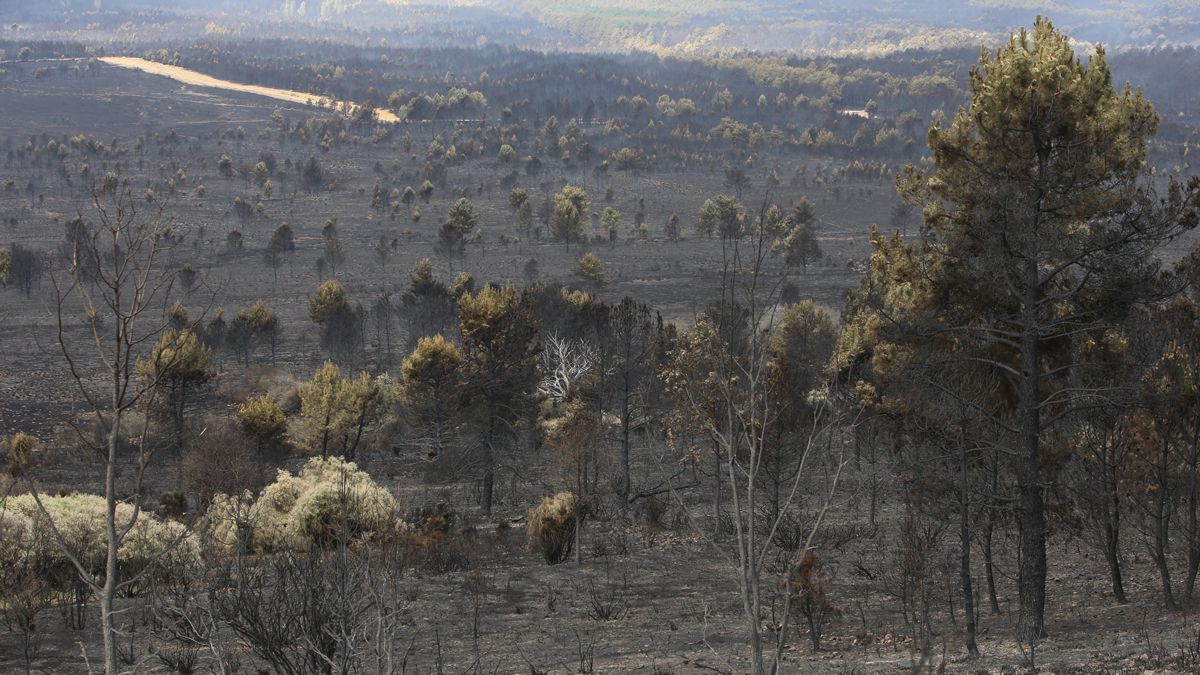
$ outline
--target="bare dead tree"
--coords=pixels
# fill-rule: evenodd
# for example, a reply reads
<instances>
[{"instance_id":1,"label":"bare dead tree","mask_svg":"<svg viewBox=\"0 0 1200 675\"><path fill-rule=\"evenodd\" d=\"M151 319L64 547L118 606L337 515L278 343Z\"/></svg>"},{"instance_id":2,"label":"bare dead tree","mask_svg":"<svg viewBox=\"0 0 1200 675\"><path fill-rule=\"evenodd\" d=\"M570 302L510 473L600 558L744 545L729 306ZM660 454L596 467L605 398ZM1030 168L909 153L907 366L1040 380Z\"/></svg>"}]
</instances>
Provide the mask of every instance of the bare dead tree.
<instances>
[{"instance_id":1,"label":"bare dead tree","mask_svg":"<svg viewBox=\"0 0 1200 675\"><path fill-rule=\"evenodd\" d=\"M554 334L545 337L541 356L543 377L538 385L538 393L556 402L562 402L570 398L572 392L585 376L595 368L600 359L597 348L586 340L565 338Z\"/></svg>"},{"instance_id":2,"label":"bare dead tree","mask_svg":"<svg viewBox=\"0 0 1200 675\"><path fill-rule=\"evenodd\" d=\"M827 438L845 423L827 390L814 391L809 398L814 407L809 433L800 435L789 450L796 458L797 470L780 500L780 513L765 519L758 499L766 481L765 471L775 428L785 407L777 406L769 382L771 371L769 342L776 316L778 291L786 277L772 280L765 269L771 245L764 225L767 206L765 202L745 244L742 236L723 237L723 261L720 303L691 335L681 340L669 378L692 426L715 447L721 466L717 480L724 484L723 497L732 523L733 541L723 541L697 526L696 531L707 540L713 550L728 563L740 594L753 675L778 674L787 639L791 594L785 596L782 621L774 643L768 647L763 631L764 592L772 585L765 580L772 545L788 511L798 503L824 450L830 449L820 491L810 495L819 502L802 549L809 550L835 495L844 465L844 443L826 443ZM793 556L779 582L792 578L805 556Z\"/></svg>"},{"instance_id":3,"label":"bare dead tree","mask_svg":"<svg viewBox=\"0 0 1200 675\"><path fill-rule=\"evenodd\" d=\"M123 421L132 411L150 411L162 376L138 373L137 361L170 326L165 309L175 273L159 259L177 242L165 217L165 203L135 199L129 186L112 172L91 190L91 209L97 221L94 228L73 240L70 267L65 277L52 276L55 292L56 338L71 377L103 436L101 441L72 423L79 441L101 465L105 503L105 560L103 574L95 574L72 552L40 498L34 479L29 477L29 488L57 543L88 589L100 599L105 674L118 673L118 630L115 621L114 599L148 573L162 556L187 535L187 528L140 572L121 578L118 557L126 537L139 520L146 472L156 454L147 424L129 441L135 451L132 457L122 457ZM170 372L178 355L165 350L150 370L156 373ZM77 346L71 332L77 311L82 313L88 336ZM126 500L132 505L128 517L118 516L118 504Z\"/></svg>"}]
</instances>

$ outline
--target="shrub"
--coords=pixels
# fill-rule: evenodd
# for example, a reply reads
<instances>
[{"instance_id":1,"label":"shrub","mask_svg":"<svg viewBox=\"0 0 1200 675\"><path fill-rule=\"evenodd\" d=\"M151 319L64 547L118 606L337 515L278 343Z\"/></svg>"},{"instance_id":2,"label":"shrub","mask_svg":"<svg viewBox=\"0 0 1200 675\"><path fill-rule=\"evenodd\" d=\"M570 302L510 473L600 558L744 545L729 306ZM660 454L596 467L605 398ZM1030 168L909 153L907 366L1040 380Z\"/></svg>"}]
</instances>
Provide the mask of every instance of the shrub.
<instances>
[{"instance_id":1,"label":"shrub","mask_svg":"<svg viewBox=\"0 0 1200 675\"><path fill-rule=\"evenodd\" d=\"M576 521L580 513L580 500L574 493L563 491L545 499L536 507L529 510L526 530L531 546L540 550L548 564L557 564L567 560L575 542Z\"/></svg>"},{"instance_id":2,"label":"shrub","mask_svg":"<svg viewBox=\"0 0 1200 675\"><path fill-rule=\"evenodd\" d=\"M178 520L187 514L188 508L188 503L187 496L181 491L169 491L161 494L159 499L158 512L159 516L166 519Z\"/></svg>"},{"instance_id":3,"label":"shrub","mask_svg":"<svg viewBox=\"0 0 1200 675\"><path fill-rule=\"evenodd\" d=\"M239 550L246 550L252 539L253 533L248 516L254 504L254 498L248 490L238 495L218 494L213 497L205 515L205 520L208 539L218 550L229 553Z\"/></svg>"},{"instance_id":4,"label":"shrub","mask_svg":"<svg viewBox=\"0 0 1200 675\"><path fill-rule=\"evenodd\" d=\"M25 564L38 571L40 577L63 590L74 588L77 572L60 546L46 517L30 494L8 497L0 503L0 550L4 550L4 564ZM163 577L200 563L199 543L180 523L162 520L143 510L133 527L124 538L117 555L122 580L142 572L151 563L157 564L147 580ZM103 575L106 549L105 526L105 499L99 495L78 494L66 496L41 495L40 499L71 554L75 556L88 572L98 577ZM118 525L128 521L133 514L133 504L119 503L116 514Z\"/></svg>"},{"instance_id":5,"label":"shrub","mask_svg":"<svg viewBox=\"0 0 1200 675\"><path fill-rule=\"evenodd\" d=\"M579 260L577 264L576 274L580 277L585 280L601 286L606 283L606 277L603 265L600 260L594 253L588 252L583 255Z\"/></svg>"},{"instance_id":6,"label":"shrub","mask_svg":"<svg viewBox=\"0 0 1200 675\"><path fill-rule=\"evenodd\" d=\"M183 454L180 464L182 484L186 491L197 495L200 505L208 504L216 494L236 494L248 489L258 489L265 481L262 469L255 457L255 450L242 433L226 420L207 420L206 424L208 431L204 436L198 438Z\"/></svg>"},{"instance_id":7,"label":"shrub","mask_svg":"<svg viewBox=\"0 0 1200 675\"><path fill-rule=\"evenodd\" d=\"M11 476L18 477L30 463L34 444L33 438L24 432L19 432L10 439L8 453L8 471Z\"/></svg>"},{"instance_id":8,"label":"shrub","mask_svg":"<svg viewBox=\"0 0 1200 675\"><path fill-rule=\"evenodd\" d=\"M245 521L252 533L253 547L261 551L306 550L314 545L326 546L340 536L358 539L385 535L407 527L397 517L397 502L389 492L353 463L337 458L313 458L295 475L281 469L275 482L267 486L249 509ZM235 541L237 522L231 522L237 500L222 495L210 510L209 521L216 541L227 546Z\"/></svg>"},{"instance_id":9,"label":"shrub","mask_svg":"<svg viewBox=\"0 0 1200 675\"><path fill-rule=\"evenodd\" d=\"M666 505L652 495L645 499L641 507L640 513L644 525L649 531L654 532L662 528L664 516L666 512Z\"/></svg>"},{"instance_id":10,"label":"shrub","mask_svg":"<svg viewBox=\"0 0 1200 675\"><path fill-rule=\"evenodd\" d=\"M430 532L422 531L413 532L404 536L400 542L408 562L415 568L423 573L437 575L469 569L473 562L473 553L480 543L472 536L454 535L435 530Z\"/></svg>"},{"instance_id":11,"label":"shrub","mask_svg":"<svg viewBox=\"0 0 1200 675\"><path fill-rule=\"evenodd\" d=\"M826 622L839 614L839 610L829 597L831 578L822 560L818 558L812 550L802 548L793 556L788 582L788 590L791 594L791 611L807 622L813 651L818 651Z\"/></svg>"},{"instance_id":12,"label":"shrub","mask_svg":"<svg viewBox=\"0 0 1200 675\"><path fill-rule=\"evenodd\" d=\"M461 519L459 513L447 510L442 504L435 508L423 508L418 510L415 517L409 517L408 521L413 523L420 533L429 535L438 534L449 534Z\"/></svg>"}]
</instances>

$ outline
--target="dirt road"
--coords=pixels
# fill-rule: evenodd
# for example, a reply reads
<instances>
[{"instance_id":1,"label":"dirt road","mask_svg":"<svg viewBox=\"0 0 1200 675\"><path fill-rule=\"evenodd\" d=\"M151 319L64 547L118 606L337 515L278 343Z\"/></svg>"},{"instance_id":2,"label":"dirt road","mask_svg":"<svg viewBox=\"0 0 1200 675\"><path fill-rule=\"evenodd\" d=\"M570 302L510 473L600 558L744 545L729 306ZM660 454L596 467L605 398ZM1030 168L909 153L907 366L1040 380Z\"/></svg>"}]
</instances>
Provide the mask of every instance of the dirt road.
<instances>
[{"instance_id":1,"label":"dirt road","mask_svg":"<svg viewBox=\"0 0 1200 675\"><path fill-rule=\"evenodd\" d=\"M193 86L212 88L264 96L279 100L307 105L320 105L341 110L351 115L360 108L359 104L346 101L330 101L314 94L277 88L246 84L224 80L178 66L163 64L135 57L101 57L97 59L109 65L137 70L166 77ZM391 123L400 122L399 118L390 110L376 109L375 116L378 121Z\"/></svg>"}]
</instances>

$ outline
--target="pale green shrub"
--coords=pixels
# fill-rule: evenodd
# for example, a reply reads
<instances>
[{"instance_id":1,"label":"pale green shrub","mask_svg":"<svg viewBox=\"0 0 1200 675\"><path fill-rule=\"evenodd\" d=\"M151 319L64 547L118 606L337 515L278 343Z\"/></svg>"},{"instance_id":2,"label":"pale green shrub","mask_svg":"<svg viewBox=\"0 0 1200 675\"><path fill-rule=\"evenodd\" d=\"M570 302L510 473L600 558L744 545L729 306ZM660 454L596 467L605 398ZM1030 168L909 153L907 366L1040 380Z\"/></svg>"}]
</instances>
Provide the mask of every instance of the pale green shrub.
<instances>
[{"instance_id":1,"label":"pale green shrub","mask_svg":"<svg viewBox=\"0 0 1200 675\"><path fill-rule=\"evenodd\" d=\"M7 510L0 510L0 570L16 569L27 559L30 554L28 543L31 539L32 525L32 520L22 514Z\"/></svg>"},{"instance_id":2,"label":"pale green shrub","mask_svg":"<svg viewBox=\"0 0 1200 675\"><path fill-rule=\"evenodd\" d=\"M7 498L0 503L0 550L4 551L4 561L13 560L30 564L50 583L63 587L74 585L77 573L63 547L73 555L87 571L99 578L103 574L106 555L105 500L99 495L79 494L64 496L41 495L40 499L50 519L41 511L32 495L25 494ZM149 512L141 511L135 525L125 536L118 551L118 563L122 579L128 579L154 564L150 577L158 578L189 569L200 561L199 543L179 522L161 520ZM128 522L135 508L130 504L119 503L116 512L118 527ZM62 541L54 533L56 528Z\"/></svg>"},{"instance_id":3,"label":"pale green shrub","mask_svg":"<svg viewBox=\"0 0 1200 675\"><path fill-rule=\"evenodd\" d=\"M206 513L207 532L211 543L220 551L229 552L235 551L239 544L246 545L251 535L251 526L249 520L249 514L255 500L248 490L237 496L222 494L215 494Z\"/></svg>"},{"instance_id":4,"label":"pale green shrub","mask_svg":"<svg viewBox=\"0 0 1200 675\"><path fill-rule=\"evenodd\" d=\"M285 470L279 471L276 481L266 487L245 514L244 523L252 532L253 547L259 551L306 550L313 545L326 545L344 530L349 538L373 537L404 530L406 526L398 517L398 504L389 491L376 483L353 463L337 458L312 458L296 476ZM214 543L229 548L237 542L237 520L239 501L222 495L210 510L209 520Z\"/></svg>"}]
</instances>

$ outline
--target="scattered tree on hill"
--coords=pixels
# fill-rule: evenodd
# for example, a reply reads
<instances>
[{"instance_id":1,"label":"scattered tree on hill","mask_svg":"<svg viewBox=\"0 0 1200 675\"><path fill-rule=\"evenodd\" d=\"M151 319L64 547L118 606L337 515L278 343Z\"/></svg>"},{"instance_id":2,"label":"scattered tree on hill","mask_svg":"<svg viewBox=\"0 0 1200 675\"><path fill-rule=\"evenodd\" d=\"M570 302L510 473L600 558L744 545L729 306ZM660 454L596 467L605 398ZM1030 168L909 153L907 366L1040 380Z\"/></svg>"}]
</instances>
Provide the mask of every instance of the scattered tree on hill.
<instances>
[{"instance_id":1,"label":"scattered tree on hill","mask_svg":"<svg viewBox=\"0 0 1200 675\"><path fill-rule=\"evenodd\" d=\"M446 284L434 276L432 260L425 258L418 262L409 273L409 287L403 294L401 299L405 309L404 314L408 320L408 330L409 348L414 347L419 338L441 334L448 330L452 330L456 312L455 300Z\"/></svg>"},{"instance_id":2,"label":"scattered tree on hill","mask_svg":"<svg viewBox=\"0 0 1200 675\"><path fill-rule=\"evenodd\" d=\"M579 260L577 264L576 273L579 277L591 284L598 286L603 286L607 282L602 262L594 253L586 252Z\"/></svg>"},{"instance_id":3,"label":"scattered tree on hill","mask_svg":"<svg viewBox=\"0 0 1200 675\"><path fill-rule=\"evenodd\" d=\"M606 235L609 239L611 243L615 243L619 234L619 228L621 221L621 214L615 209L611 207L605 207L601 215L601 225Z\"/></svg>"},{"instance_id":4,"label":"scattered tree on hill","mask_svg":"<svg viewBox=\"0 0 1200 675\"><path fill-rule=\"evenodd\" d=\"M698 214L697 227L697 232L709 238L716 234L725 239L738 239L745 233L745 214L742 205L736 199L722 195L705 201Z\"/></svg>"},{"instance_id":5,"label":"scattered tree on hill","mask_svg":"<svg viewBox=\"0 0 1200 675\"><path fill-rule=\"evenodd\" d=\"M239 311L239 319L243 318L249 328L252 338L256 341L264 343L269 347L272 365L275 365L280 326L279 316L259 298L250 308Z\"/></svg>"},{"instance_id":6,"label":"scattered tree on hill","mask_svg":"<svg viewBox=\"0 0 1200 675\"><path fill-rule=\"evenodd\" d=\"M487 286L475 296L465 295L458 300L462 341L465 360L467 408L477 416L476 422L481 434L481 460L483 485L482 506L490 514L493 502L496 466L506 440L512 440L518 422L528 417L535 396L538 379L537 358L540 351L539 326L528 293L520 294L511 286L499 287Z\"/></svg>"},{"instance_id":7,"label":"scattered tree on hill","mask_svg":"<svg viewBox=\"0 0 1200 675\"><path fill-rule=\"evenodd\" d=\"M321 346L340 362L350 362L358 354L361 343L361 325L359 314L351 307L346 290L336 279L322 283L309 299L309 318L321 327Z\"/></svg>"},{"instance_id":8,"label":"scattered tree on hill","mask_svg":"<svg viewBox=\"0 0 1200 675\"><path fill-rule=\"evenodd\" d=\"M792 226L801 225L812 226L816 221L816 212L815 205L807 196L803 196L793 204L791 212L788 215L788 221Z\"/></svg>"},{"instance_id":9,"label":"scattered tree on hill","mask_svg":"<svg viewBox=\"0 0 1200 675\"><path fill-rule=\"evenodd\" d=\"M460 198L452 204L446 218L439 229L437 246L440 252L444 253L452 264L454 259L463 257L467 240L475 229L478 219L472 203L465 198Z\"/></svg>"},{"instance_id":10,"label":"scattered tree on hill","mask_svg":"<svg viewBox=\"0 0 1200 675\"><path fill-rule=\"evenodd\" d=\"M7 259L5 281L17 287L28 299L31 295L33 288L38 285L45 271L45 263L43 253L14 243L5 253Z\"/></svg>"},{"instance_id":11,"label":"scattered tree on hill","mask_svg":"<svg viewBox=\"0 0 1200 675\"><path fill-rule=\"evenodd\" d=\"M762 281L769 244L766 222L760 222L749 230L753 240L747 243L731 236L723 250L721 300L700 316L696 324L673 343L664 375L676 404L672 419L675 442L684 446L680 450L694 455L704 448L713 455L716 520L732 523L733 537L712 538L709 542L731 560L742 604L742 614L750 648L751 672L758 675L777 672L785 649L791 595L784 595L783 623L772 638L764 634L761 620L773 545L788 510L802 498L811 501L814 514L793 537L808 544L819 529L845 466L841 444L828 436L845 421L839 421L824 385L807 396L816 409L809 424L789 443L795 467L773 516L760 506L761 493L769 484L769 462L782 423L771 387L771 336L777 331L776 289ZM792 577L800 559L784 565L782 582Z\"/></svg>"},{"instance_id":12,"label":"scattered tree on hill","mask_svg":"<svg viewBox=\"0 0 1200 675\"><path fill-rule=\"evenodd\" d=\"M324 171L316 157L310 155L301 170L301 184L305 192L310 194L320 189L324 181Z\"/></svg>"},{"instance_id":13,"label":"scattered tree on hill","mask_svg":"<svg viewBox=\"0 0 1200 675\"><path fill-rule=\"evenodd\" d=\"M456 346L440 335L420 339L410 355L402 363L403 378L401 394L405 412L414 431L412 438L414 443L430 461L443 458L456 430L461 412L463 389L463 360Z\"/></svg>"},{"instance_id":14,"label":"scattered tree on hill","mask_svg":"<svg viewBox=\"0 0 1200 675\"><path fill-rule=\"evenodd\" d=\"M147 359L138 359L136 366L138 371L147 382L153 382L163 393L163 403L168 409L173 431L173 444L176 449L182 448L184 431L187 394L196 387L208 381L213 375L209 368L212 350L199 341L190 329L170 330L156 343Z\"/></svg>"},{"instance_id":15,"label":"scattered tree on hill","mask_svg":"<svg viewBox=\"0 0 1200 675\"><path fill-rule=\"evenodd\" d=\"M264 260L272 270L276 283L278 269L282 264L282 260L285 255L290 261L295 251L294 233L288 223L281 223L273 232L270 240L264 252Z\"/></svg>"},{"instance_id":16,"label":"scattered tree on hill","mask_svg":"<svg viewBox=\"0 0 1200 675\"><path fill-rule=\"evenodd\" d=\"M230 231L226 237L226 251L231 255L237 255L241 253L244 247L243 236L240 231L235 229Z\"/></svg>"},{"instance_id":17,"label":"scattered tree on hill","mask_svg":"<svg viewBox=\"0 0 1200 675\"><path fill-rule=\"evenodd\" d=\"M575 514L568 526L575 528L569 537L574 545L577 565L582 560L582 531L591 487L597 480L596 472L598 444L597 439L602 437L604 432L602 419L594 407L580 397L568 402L562 416L553 421L553 426L547 433L546 443L551 453L550 462L552 471L556 474L551 476L553 481L570 485L575 491ZM569 544L559 557L563 558L572 549ZM548 562L554 562L548 556Z\"/></svg>"},{"instance_id":18,"label":"scattered tree on hill","mask_svg":"<svg viewBox=\"0 0 1200 675\"><path fill-rule=\"evenodd\" d=\"M568 250L571 240L581 240L585 233L585 228L590 201L586 193L581 188L571 185L567 185L555 196L553 210L552 231L556 239L564 242Z\"/></svg>"},{"instance_id":19,"label":"scattered tree on hill","mask_svg":"<svg viewBox=\"0 0 1200 675\"><path fill-rule=\"evenodd\" d=\"M680 225L680 219L677 213L672 212L668 217L665 223L663 232L666 239L672 242L678 242L681 234Z\"/></svg>"},{"instance_id":20,"label":"scattered tree on hill","mask_svg":"<svg viewBox=\"0 0 1200 675\"><path fill-rule=\"evenodd\" d=\"M328 219L322 229L323 247L322 260L326 269L330 270L330 276L336 278L338 267L345 262L345 253L339 238L336 223L333 219Z\"/></svg>"},{"instance_id":21,"label":"scattered tree on hill","mask_svg":"<svg viewBox=\"0 0 1200 675\"><path fill-rule=\"evenodd\" d=\"M809 265L819 260L822 254L818 240L809 224L796 223L787 237L777 243L777 247L782 250L785 264L790 267L801 267L805 274Z\"/></svg>"},{"instance_id":22,"label":"scattered tree on hill","mask_svg":"<svg viewBox=\"0 0 1200 675\"><path fill-rule=\"evenodd\" d=\"M299 388L300 406L298 429L298 445L318 454L323 459L332 456L353 460L362 441L382 420L395 396L394 387L390 381L363 373L357 378L343 376L339 368L328 360L313 376L311 380Z\"/></svg>"},{"instance_id":23,"label":"scattered tree on hill","mask_svg":"<svg viewBox=\"0 0 1200 675\"><path fill-rule=\"evenodd\" d=\"M247 438L253 441L260 460L265 452L278 447L283 443L287 429L286 417L283 411L268 393L260 396L247 398L238 408L237 418L240 429Z\"/></svg>"},{"instance_id":24,"label":"scattered tree on hill","mask_svg":"<svg viewBox=\"0 0 1200 675\"><path fill-rule=\"evenodd\" d=\"M618 494L629 501L635 495L630 464L634 440L633 433L638 421L648 419L651 403L647 392L648 379L654 375L654 357L659 341L661 319L653 316L650 308L627 296L609 312L606 334L611 373L607 381L613 395L615 411L620 421L620 481L618 485Z\"/></svg>"}]
</instances>

